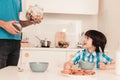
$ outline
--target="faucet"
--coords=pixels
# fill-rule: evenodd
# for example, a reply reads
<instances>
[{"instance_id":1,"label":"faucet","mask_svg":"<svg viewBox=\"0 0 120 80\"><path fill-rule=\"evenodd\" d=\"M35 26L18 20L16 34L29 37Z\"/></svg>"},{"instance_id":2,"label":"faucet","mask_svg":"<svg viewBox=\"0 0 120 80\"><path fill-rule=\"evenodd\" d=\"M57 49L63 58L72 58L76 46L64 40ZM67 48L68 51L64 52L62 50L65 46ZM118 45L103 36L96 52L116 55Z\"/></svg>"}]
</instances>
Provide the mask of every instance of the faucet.
<instances>
[{"instance_id":1,"label":"faucet","mask_svg":"<svg viewBox=\"0 0 120 80\"><path fill-rule=\"evenodd\" d=\"M77 48L82 48L82 42L84 34L84 32L82 32L79 37L79 42L77 42Z\"/></svg>"}]
</instances>

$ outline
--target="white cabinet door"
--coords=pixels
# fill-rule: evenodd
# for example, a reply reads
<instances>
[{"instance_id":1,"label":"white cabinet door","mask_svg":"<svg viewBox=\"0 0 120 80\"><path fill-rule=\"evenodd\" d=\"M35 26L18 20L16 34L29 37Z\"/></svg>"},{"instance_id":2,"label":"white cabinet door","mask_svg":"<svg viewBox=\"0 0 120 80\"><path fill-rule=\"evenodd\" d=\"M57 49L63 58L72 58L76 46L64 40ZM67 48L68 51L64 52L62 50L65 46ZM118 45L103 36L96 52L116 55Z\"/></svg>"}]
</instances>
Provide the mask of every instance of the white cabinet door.
<instances>
[{"instance_id":1,"label":"white cabinet door","mask_svg":"<svg viewBox=\"0 0 120 80\"><path fill-rule=\"evenodd\" d=\"M19 64L20 66L20 64L26 67L29 67L29 62L35 62L33 61L38 62L49 62L49 67L63 67L63 65L66 60L66 52L64 51L59 52L61 51L48 51L34 50L26 50L22 49L21 52L21 56Z\"/></svg>"},{"instance_id":2,"label":"white cabinet door","mask_svg":"<svg viewBox=\"0 0 120 80\"><path fill-rule=\"evenodd\" d=\"M25 0L26 4L26 8L28 8L29 5L32 5L37 4L42 7L44 8L44 12L47 13L56 13L71 14L86 14L93 15L98 14L98 8L99 0Z\"/></svg>"}]
</instances>

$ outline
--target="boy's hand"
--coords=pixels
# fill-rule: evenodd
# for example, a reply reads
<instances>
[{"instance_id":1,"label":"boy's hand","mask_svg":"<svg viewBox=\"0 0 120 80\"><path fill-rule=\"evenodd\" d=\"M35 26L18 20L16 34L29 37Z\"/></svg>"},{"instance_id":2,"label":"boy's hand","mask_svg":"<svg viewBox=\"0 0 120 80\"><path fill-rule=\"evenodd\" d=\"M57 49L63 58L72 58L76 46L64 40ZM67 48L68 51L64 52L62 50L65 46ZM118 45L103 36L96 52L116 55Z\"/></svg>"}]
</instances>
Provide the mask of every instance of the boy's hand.
<instances>
[{"instance_id":1,"label":"boy's hand","mask_svg":"<svg viewBox=\"0 0 120 80\"><path fill-rule=\"evenodd\" d=\"M72 64L73 65L71 61L69 61L65 63L64 66L64 70L68 70L72 68Z\"/></svg>"},{"instance_id":2,"label":"boy's hand","mask_svg":"<svg viewBox=\"0 0 120 80\"><path fill-rule=\"evenodd\" d=\"M70 60L75 56L72 54L70 54Z\"/></svg>"},{"instance_id":3,"label":"boy's hand","mask_svg":"<svg viewBox=\"0 0 120 80\"><path fill-rule=\"evenodd\" d=\"M98 69L102 70L106 70L115 69L115 62L113 60L111 63L105 64L101 62L99 64L100 68Z\"/></svg>"},{"instance_id":4,"label":"boy's hand","mask_svg":"<svg viewBox=\"0 0 120 80\"><path fill-rule=\"evenodd\" d=\"M104 63L100 62L99 63L99 69L102 70L106 70L106 65Z\"/></svg>"}]
</instances>

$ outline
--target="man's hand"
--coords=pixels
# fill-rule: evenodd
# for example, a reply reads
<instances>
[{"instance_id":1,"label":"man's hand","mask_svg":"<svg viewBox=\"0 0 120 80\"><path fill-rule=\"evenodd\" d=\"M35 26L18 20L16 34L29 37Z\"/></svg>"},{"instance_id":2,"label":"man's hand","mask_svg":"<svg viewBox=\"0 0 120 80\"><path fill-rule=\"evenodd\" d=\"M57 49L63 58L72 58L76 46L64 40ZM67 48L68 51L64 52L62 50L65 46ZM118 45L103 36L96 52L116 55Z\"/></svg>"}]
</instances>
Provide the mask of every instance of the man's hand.
<instances>
[{"instance_id":1,"label":"man's hand","mask_svg":"<svg viewBox=\"0 0 120 80\"><path fill-rule=\"evenodd\" d=\"M21 32L15 28L12 24L17 21L11 21L7 22L3 22L5 23L2 25L5 25L1 27L11 34L20 34Z\"/></svg>"}]
</instances>

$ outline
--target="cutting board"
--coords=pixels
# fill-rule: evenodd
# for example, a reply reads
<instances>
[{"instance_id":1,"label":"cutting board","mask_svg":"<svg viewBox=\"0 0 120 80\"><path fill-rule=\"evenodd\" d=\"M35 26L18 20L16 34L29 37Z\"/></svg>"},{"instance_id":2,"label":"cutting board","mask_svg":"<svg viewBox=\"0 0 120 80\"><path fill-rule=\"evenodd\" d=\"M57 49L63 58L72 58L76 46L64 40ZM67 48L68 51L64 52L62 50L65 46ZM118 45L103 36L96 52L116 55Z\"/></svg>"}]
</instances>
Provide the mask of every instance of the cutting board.
<instances>
[{"instance_id":1,"label":"cutting board","mask_svg":"<svg viewBox=\"0 0 120 80\"><path fill-rule=\"evenodd\" d=\"M66 33L64 32L56 32L55 37L55 46L56 48L58 46L58 42L61 41L66 41Z\"/></svg>"}]
</instances>

